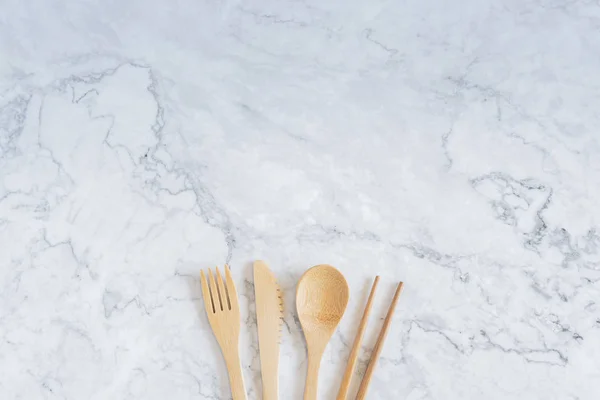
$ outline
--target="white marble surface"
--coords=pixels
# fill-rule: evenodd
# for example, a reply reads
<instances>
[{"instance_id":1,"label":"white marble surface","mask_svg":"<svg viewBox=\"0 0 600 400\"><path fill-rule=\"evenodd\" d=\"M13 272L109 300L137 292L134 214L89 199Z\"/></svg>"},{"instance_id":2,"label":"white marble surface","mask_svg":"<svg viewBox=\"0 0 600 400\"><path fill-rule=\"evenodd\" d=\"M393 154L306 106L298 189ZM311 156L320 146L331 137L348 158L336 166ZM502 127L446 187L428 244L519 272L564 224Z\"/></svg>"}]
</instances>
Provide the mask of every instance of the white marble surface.
<instances>
[{"instance_id":1,"label":"white marble surface","mask_svg":"<svg viewBox=\"0 0 600 400\"><path fill-rule=\"evenodd\" d=\"M598 1L529 0L401 1L88 1L0 1L0 398L29 400L229 399L225 368L204 314L197 279L199 269L229 262L237 279L245 324L242 341L244 371L250 400L261 396L250 261L260 257L270 262L285 289L286 308L281 371L282 399L302 399L306 361L303 337L294 312L294 286L302 271L317 263L331 263L344 272L352 289L349 310L326 353L321 372L320 399L334 398L371 278L378 272L383 280L361 357L361 374L397 280L407 282L370 393L370 399L522 399L593 400L600 393L600 51L600 5Z\"/></svg>"}]
</instances>

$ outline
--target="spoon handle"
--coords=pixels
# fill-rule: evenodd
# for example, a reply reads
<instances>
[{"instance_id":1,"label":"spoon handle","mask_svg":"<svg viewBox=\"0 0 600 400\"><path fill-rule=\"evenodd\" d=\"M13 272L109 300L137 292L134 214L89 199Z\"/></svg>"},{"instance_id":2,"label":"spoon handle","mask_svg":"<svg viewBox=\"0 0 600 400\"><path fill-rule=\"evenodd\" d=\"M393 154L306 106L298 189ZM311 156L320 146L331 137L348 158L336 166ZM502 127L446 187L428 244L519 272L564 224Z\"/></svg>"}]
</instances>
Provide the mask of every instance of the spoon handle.
<instances>
[{"instance_id":1,"label":"spoon handle","mask_svg":"<svg viewBox=\"0 0 600 400\"><path fill-rule=\"evenodd\" d=\"M322 353L313 353L309 352L308 357L308 365L306 383L304 395L304 400L317 400L318 378Z\"/></svg>"}]
</instances>

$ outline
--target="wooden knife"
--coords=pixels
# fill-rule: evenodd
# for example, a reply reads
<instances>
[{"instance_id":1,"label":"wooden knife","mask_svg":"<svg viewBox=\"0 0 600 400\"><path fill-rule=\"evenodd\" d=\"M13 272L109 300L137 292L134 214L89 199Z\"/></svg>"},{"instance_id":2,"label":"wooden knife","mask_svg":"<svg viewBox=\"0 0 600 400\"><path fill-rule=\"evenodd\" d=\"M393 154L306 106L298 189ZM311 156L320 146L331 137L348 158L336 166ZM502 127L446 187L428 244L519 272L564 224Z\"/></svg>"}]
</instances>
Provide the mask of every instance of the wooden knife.
<instances>
[{"instance_id":1,"label":"wooden knife","mask_svg":"<svg viewBox=\"0 0 600 400\"><path fill-rule=\"evenodd\" d=\"M278 375L280 335L281 331L283 316L283 302L282 293L273 274L265 262L261 261L255 261L253 266L258 334L262 380L263 392L263 400L278 400Z\"/></svg>"}]
</instances>

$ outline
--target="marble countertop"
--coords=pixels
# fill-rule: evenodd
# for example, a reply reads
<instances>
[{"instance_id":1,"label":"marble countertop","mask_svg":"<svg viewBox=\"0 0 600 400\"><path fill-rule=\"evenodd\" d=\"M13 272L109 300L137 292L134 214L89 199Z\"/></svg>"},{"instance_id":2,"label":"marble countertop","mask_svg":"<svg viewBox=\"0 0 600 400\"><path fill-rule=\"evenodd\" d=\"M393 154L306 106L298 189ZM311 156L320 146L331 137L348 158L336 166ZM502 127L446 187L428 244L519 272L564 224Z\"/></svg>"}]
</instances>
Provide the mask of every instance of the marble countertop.
<instances>
[{"instance_id":1,"label":"marble countertop","mask_svg":"<svg viewBox=\"0 0 600 400\"><path fill-rule=\"evenodd\" d=\"M369 395L371 399L520 399L593 400L600 391L600 97L600 4L596 1L529 0L401 1L108 1L6 0L0 6L0 398L9 400L142 400L230 399L226 370L203 309L198 278L199 269L229 263L237 281L242 311L242 360L249 400L262 398L251 264L254 259L266 259L280 280L286 303L280 374L282 399L302 399L306 362L305 345L294 307L295 284L304 270L317 263L331 263L344 273L352 290L348 311L326 352L321 369L320 399L334 399L373 275L382 277L355 379L362 374L397 281L406 283Z\"/></svg>"}]
</instances>

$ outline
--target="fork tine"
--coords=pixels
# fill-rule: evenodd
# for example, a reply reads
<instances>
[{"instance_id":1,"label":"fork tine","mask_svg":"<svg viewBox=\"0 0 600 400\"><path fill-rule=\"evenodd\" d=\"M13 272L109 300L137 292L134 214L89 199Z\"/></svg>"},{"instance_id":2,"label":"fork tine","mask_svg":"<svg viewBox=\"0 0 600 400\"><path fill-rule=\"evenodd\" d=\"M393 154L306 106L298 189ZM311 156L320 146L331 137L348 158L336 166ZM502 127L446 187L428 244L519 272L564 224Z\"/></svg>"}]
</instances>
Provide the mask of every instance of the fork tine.
<instances>
[{"instance_id":1,"label":"fork tine","mask_svg":"<svg viewBox=\"0 0 600 400\"><path fill-rule=\"evenodd\" d=\"M231 276L231 272L228 265L225 264L226 285L227 285L228 294L230 301L230 310L239 310L238 296L235 285Z\"/></svg>"},{"instance_id":2,"label":"fork tine","mask_svg":"<svg viewBox=\"0 0 600 400\"><path fill-rule=\"evenodd\" d=\"M212 313L215 314L214 305L212 301L211 295L207 281L203 270L200 271L201 278L202 292L206 310L208 314Z\"/></svg>"},{"instance_id":3,"label":"fork tine","mask_svg":"<svg viewBox=\"0 0 600 400\"><path fill-rule=\"evenodd\" d=\"M218 268L216 268L217 282L220 297L223 307L223 309L230 310L231 310L231 305L227 288L224 284L222 277Z\"/></svg>"},{"instance_id":4,"label":"fork tine","mask_svg":"<svg viewBox=\"0 0 600 400\"><path fill-rule=\"evenodd\" d=\"M219 301L220 307L222 311L227 309L227 307L225 297L225 289L223 285L221 276L220 275L219 268L215 266L216 276L216 280L217 290Z\"/></svg>"},{"instance_id":5,"label":"fork tine","mask_svg":"<svg viewBox=\"0 0 600 400\"><path fill-rule=\"evenodd\" d=\"M219 293L218 294L218 289L216 285L215 279L211 269L209 267L209 282L211 293L211 298L213 299L213 303L215 311L216 312L220 310L222 311L223 309Z\"/></svg>"}]
</instances>

